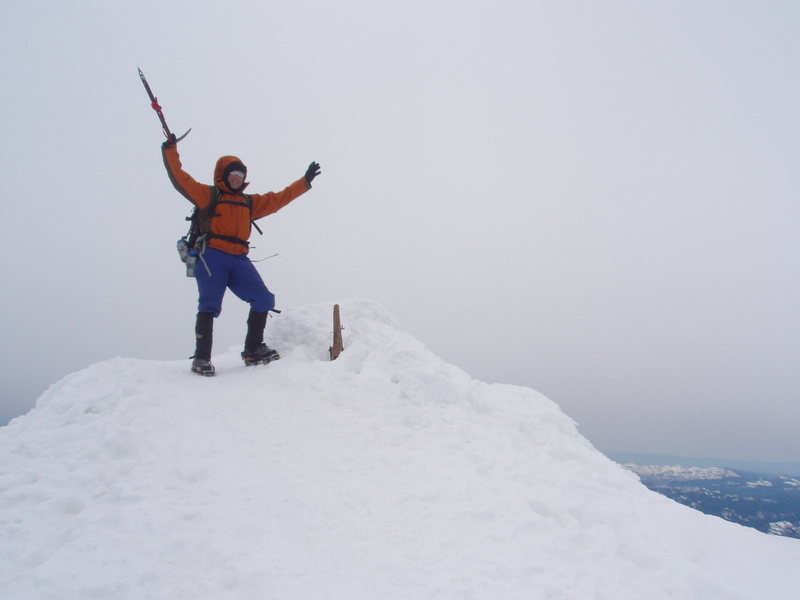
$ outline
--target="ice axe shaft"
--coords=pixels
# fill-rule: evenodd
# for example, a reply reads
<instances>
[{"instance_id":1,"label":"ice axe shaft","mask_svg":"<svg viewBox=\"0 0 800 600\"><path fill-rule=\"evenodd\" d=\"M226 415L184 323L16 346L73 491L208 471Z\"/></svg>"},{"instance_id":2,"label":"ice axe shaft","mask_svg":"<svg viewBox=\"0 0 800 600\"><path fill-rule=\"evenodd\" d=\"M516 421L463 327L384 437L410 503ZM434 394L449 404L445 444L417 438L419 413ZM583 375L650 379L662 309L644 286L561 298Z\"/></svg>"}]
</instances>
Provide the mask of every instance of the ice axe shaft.
<instances>
[{"instance_id":1,"label":"ice axe shaft","mask_svg":"<svg viewBox=\"0 0 800 600\"><path fill-rule=\"evenodd\" d=\"M173 135L167 124L161 107L158 102L149 85L144 74L140 68L138 69L139 76L151 101L151 106L156 113L161 123L163 132L168 139ZM182 135L175 140L179 141L186 137L191 130L191 128Z\"/></svg>"}]
</instances>

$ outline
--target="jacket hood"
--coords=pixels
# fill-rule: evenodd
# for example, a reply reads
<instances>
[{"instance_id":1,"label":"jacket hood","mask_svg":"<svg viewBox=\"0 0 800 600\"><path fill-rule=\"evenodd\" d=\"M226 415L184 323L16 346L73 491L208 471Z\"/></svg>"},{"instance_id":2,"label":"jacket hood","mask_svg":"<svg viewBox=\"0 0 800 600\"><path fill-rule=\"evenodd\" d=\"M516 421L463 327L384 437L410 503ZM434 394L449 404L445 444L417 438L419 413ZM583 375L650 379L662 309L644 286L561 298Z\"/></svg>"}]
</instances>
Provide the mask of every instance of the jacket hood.
<instances>
[{"instance_id":1,"label":"jacket hood","mask_svg":"<svg viewBox=\"0 0 800 600\"><path fill-rule=\"evenodd\" d=\"M217 161L214 172L214 182L216 186L230 193L238 193L243 192L245 188L249 185L249 182L245 182L239 190L231 190L225 180L225 173L232 164L239 163L244 169L246 176L247 168L238 157L230 155L220 157Z\"/></svg>"}]
</instances>

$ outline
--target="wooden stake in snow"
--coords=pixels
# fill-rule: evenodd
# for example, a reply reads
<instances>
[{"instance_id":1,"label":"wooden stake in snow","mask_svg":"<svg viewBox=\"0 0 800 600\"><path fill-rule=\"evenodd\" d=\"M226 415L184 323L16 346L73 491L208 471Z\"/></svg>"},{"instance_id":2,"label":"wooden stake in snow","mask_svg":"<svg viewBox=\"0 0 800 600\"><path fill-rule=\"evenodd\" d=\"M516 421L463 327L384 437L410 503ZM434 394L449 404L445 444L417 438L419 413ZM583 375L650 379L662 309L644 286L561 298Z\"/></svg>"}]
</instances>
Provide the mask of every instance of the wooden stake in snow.
<instances>
[{"instance_id":1,"label":"wooden stake in snow","mask_svg":"<svg viewBox=\"0 0 800 600\"><path fill-rule=\"evenodd\" d=\"M335 360L344 349L342 337L342 331L343 327L341 326L339 305L335 304L333 310L333 345L329 349L331 361Z\"/></svg>"}]
</instances>

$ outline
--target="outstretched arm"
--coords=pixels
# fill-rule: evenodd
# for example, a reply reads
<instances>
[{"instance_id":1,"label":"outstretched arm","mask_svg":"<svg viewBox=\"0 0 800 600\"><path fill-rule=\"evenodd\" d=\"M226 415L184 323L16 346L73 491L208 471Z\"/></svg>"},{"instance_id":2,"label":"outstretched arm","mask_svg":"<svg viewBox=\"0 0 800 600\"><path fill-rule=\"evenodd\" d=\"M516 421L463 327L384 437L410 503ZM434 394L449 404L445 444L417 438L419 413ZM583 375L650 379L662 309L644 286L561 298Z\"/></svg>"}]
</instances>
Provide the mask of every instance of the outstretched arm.
<instances>
[{"instance_id":1,"label":"outstretched arm","mask_svg":"<svg viewBox=\"0 0 800 600\"><path fill-rule=\"evenodd\" d=\"M307 191L311 188L311 182L316 176L320 174L320 165L313 161L309 166L304 176L280 192L271 192L264 194L257 194L252 196L253 200L253 220L255 220L276 212Z\"/></svg>"},{"instance_id":2,"label":"outstretched arm","mask_svg":"<svg viewBox=\"0 0 800 600\"><path fill-rule=\"evenodd\" d=\"M256 194L252 195L253 201L253 209L252 218L255 220L276 212L310 189L310 185L303 176L280 192L269 192L265 194Z\"/></svg>"}]
</instances>

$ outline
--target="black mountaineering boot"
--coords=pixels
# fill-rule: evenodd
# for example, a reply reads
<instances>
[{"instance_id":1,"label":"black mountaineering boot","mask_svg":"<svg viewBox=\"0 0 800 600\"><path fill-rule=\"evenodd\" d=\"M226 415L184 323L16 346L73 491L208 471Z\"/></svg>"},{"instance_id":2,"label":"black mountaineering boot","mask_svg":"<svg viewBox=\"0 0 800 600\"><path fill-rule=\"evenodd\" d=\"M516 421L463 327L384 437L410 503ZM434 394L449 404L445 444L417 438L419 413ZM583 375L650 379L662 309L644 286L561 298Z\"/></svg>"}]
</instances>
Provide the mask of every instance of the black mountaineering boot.
<instances>
[{"instance_id":1,"label":"black mountaineering boot","mask_svg":"<svg viewBox=\"0 0 800 600\"><path fill-rule=\"evenodd\" d=\"M279 353L262 342L259 346L251 350L245 350L241 355L245 365L250 366L269 363L280 358Z\"/></svg>"},{"instance_id":2,"label":"black mountaineering boot","mask_svg":"<svg viewBox=\"0 0 800 600\"><path fill-rule=\"evenodd\" d=\"M212 363L208 360L204 359L194 358L192 362L191 371L199 375L208 376L215 376L215 369Z\"/></svg>"},{"instance_id":3,"label":"black mountaineering boot","mask_svg":"<svg viewBox=\"0 0 800 600\"><path fill-rule=\"evenodd\" d=\"M263 341L264 331L268 314L267 312L258 312L250 310L247 323L248 326L244 350L241 354L241 356L246 366L264 364L280 358L278 352L266 346Z\"/></svg>"},{"instance_id":4,"label":"black mountaineering boot","mask_svg":"<svg viewBox=\"0 0 800 600\"><path fill-rule=\"evenodd\" d=\"M196 348L191 368L192 372L206 376L212 376L216 373L214 367L210 360L211 351L213 339L213 314L206 312L198 312L197 315L195 332L196 334Z\"/></svg>"}]
</instances>

